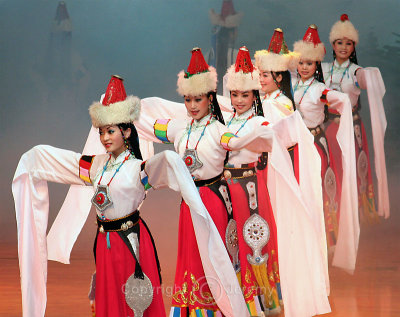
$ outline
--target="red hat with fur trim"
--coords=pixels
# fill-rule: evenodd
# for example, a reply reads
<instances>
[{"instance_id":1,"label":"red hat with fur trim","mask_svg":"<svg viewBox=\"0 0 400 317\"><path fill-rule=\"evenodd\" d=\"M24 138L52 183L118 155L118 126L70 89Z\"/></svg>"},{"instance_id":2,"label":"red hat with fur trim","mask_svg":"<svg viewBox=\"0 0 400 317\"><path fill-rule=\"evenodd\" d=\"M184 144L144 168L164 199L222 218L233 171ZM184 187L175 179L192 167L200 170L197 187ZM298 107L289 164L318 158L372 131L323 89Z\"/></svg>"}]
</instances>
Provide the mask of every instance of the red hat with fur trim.
<instances>
[{"instance_id":1,"label":"red hat with fur trim","mask_svg":"<svg viewBox=\"0 0 400 317\"><path fill-rule=\"evenodd\" d=\"M72 30L72 24L67 9L66 4L64 1L60 1L58 4L56 11L56 15L53 22L52 28L52 32L56 33L57 32L71 32Z\"/></svg>"},{"instance_id":2,"label":"red hat with fur trim","mask_svg":"<svg viewBox=\"0 0 400 317\"><path fill-rule=\"evenodd\" d=\"M212 91L216 91L217 87L217 75L216 71L214 67L208 65L205 60L200 48L196 47L191 50L192 54L191 58L190 63L186 72L182 71L178 74L177 89L178 93L183 96L187 95L194 96L205 94Z\"/></svg>"},{"instance_id":3,"label":"red hat with fur trim","mask_svg":"<svg viewBox=\"0 0 400 317\"><path fill-rule=\"evenodd\" d=\"M259 70L253 66L249 52L246 46L242 46L239 50L236 60L235 64L230 66L227 72L227 81L226 88L232 91L236 90L241 91L257 90L261 89L259 77Z\"/></svg>"},{"instance_id":4,"label":"red hat with fur trim","mask_svg":"<svg viewBox=\"0 0 400 317\"><path fill-rule=\"evenodd\" d=\"M329 39L330 43L333 44L335 40L342 39L346 38L354 42L355 45L357 45L359 40L359 37L357 29L354 26L350 21L347 14L342 14L340 20L335 23L332 27L330 32Z\"/></svg>"},{"instance_id":5,"label":"red hat with fur trim","mask_svg":"<svg viewBox=\"0 0 400 317\"><path fill-rule=\"evenodd\" d=\"M285 71L292 67L296 64L298 55L290 51L289 50L284 39L283 31L279 28L275 28L274 32L269 45L268 50L262 50L256 51L255 55L256 65L260 70L265 71L275 71L273 72Z\"/></svg>"},{"instance_id":6,"label":"red hat with fur trim","mask_svg":"<svg viewBox=\"0 0 400 317\"><path fill-rule=\"evenodd\" d=\"M300 57L303 58L314 61L319 61L319 62L323 60L326 53L325 46L321 41L318 34L318 29L315 24L311 24L308 28L302 40L298 41L294 43L294 51L300 54Z\"/></svg>"},{"instance_id":7,"label":"red hat with fur trim","mask_svg":"<svg viewBox=\"0 0 400 317\"><path fill-rule=\"evenodd\" d=\"M110 80L104 97L101 103L99 102L94 102L89 108L89 113L91 117L93 126L97 128L108 125L116 125L122 123L132 123L138 119L140 114L140 99L135 96L127 96L125 90L123 83L123 79L117 75L113 75Z\"/></svg>"}]
</instances>

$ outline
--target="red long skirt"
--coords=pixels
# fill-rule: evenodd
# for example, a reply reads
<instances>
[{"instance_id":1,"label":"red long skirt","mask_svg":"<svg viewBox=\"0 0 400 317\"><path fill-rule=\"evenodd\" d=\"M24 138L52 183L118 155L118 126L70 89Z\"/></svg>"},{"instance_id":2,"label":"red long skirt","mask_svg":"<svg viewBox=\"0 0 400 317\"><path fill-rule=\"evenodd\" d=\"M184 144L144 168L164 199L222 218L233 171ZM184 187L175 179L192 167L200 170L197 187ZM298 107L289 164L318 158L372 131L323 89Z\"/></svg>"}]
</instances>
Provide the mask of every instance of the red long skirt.
<instances>
[{"instance_id":1,"label":"red long skirt","mask_svg":"<svg viewBox=\"0 0 400 317\"><path fill-rule=\"evenodd\" d=\"M180 211L178 242L178 252L177 263L171 312L171 316L197 316L196 314L202 314L221 313L212 295L206 280L197 244L189 207L184 201L182 201ZM200 196L205 206L213 220L220 234L223 241L225 241L225 233L227 226L228 217L225 204L221 200L212 190L205 186L198 188Z\"/></svg>"},{"instance_id":2,"label":"red long skirt","mask_svg":"<svg viewBox=\"0 0 400 317\"><path fill-rule=\"evenodd\" d=\"M96 317L125 316L133 317L134 313L127 304L125 300L124 287L127 280L135 271L135 261L132 254L117 232L109 232L109 248L107 248L107 233L103 234L99 233L97 238L96 249L96 287L95 291L96 311ZM149 307L144 312L143 316L151 317L156 316L166 316L163 300L157 264L154 250L150 235L140 219L139 258L143 272L149 277L153 286L153 300Z\"/></svg>"},{"instance_id":3,"label":"red long skirt","mask_svg":"<svg viewBox=\"0 0 400 317\"><path fill-rule=\"evenodd\" d=\"M358 119L353 121L355 136L355 147L357 170L357 176L358 198L360 218L367 222L376 222L378 218L375 205L374 191L368 144L365 128L361 118L358 113ZM335 120L331 120L326 130L326 135L338 172L341 183L342 175L342 168L341 151L338 143L336 137L339 125Z\"/></svg>"},{"instance_id":4,"label":"red long skirt","mask_svg":"<svg viewBox=\"0 0 400 317\"><path fill-rule=\"evenodd\" d=\"M340 212L340 207L341 185L339 175L331 149L331 146L327 140L329 148L329 162L327 154L321 146L315 141L315 145L321 158L321 168L322 186L324 210L325 225L328 247L332 247L336 245ZM333 173L333 177L329 178L331 180L326 183L326 174L329 167Z\"/></svg>"},{"instance_id":5,"label":"red long skirt","mask_svg":"<svg viewBox=\"0 0 400 317\"><path fill-rule=\"evenodd\" d=\"M237 230L239 250L240 272L240 280L245 300L252 316L260 313L259 306L261 306L261 310L270 313L275 312L280 310L280 283L278 263L278 255L276 226L268 191L264 178L267 174L265 169L257 172L255 176L246 177L239 179L232 179L228 181L231 196L233 211L233 217L237 225ZM260 253L263 255L267 254L268 258L266 268L266 276L260 276L264 281L268 281L270 287L269 294L265 294L261 298L260 286L255 275L259 275L261 271L251 264L248 260L247 255L254 255L251 247L245 242L243 228L246 222L251 215L250 210L250 204L247 193L239 182L243 183L244 187L251 182L256 182L257 186L256 199L258 207L258 213L268 224L270 232L270 236L269 240ZM256 311L253 311L253 304ZM258 273L253 271L257 269ZM264 300L258 301L262 298Z\"/></svg>"}]
</instances>

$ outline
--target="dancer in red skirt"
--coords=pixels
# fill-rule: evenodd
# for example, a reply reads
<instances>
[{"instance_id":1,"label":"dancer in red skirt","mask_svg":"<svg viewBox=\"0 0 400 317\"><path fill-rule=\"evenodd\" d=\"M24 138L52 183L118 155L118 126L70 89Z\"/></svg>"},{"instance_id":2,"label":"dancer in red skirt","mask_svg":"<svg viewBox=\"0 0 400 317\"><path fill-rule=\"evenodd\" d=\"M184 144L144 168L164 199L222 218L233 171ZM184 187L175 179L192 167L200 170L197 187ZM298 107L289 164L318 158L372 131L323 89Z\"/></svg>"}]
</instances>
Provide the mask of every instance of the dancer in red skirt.
<instances>
[{"instance_id":1,"label":"dancer in red skirt","mask_svg":"<svg viewBox=\"0 0 400 317\"><path fill-rule=\"evenodd\" d=\"M265 131L265 141L262 146L256 145L255 137L239 138L232 134L225 125L216 96L217 78L215 69L207 65L199 48L194 48L189 66L186 72L182 71L178 76L178 93L183 96L187 112L191 119L187 120L171 119L158 119L154 125L154 134L160 141L173 143L177 152L181 155L189 170L199 191L201 197L223 240L225 241L227 225L232 212L229 190L226 181L221 178L227 156L227 151L247 147L254 151L261 152L268 142L272 134L269 128L260 125L260 131ZM218 316L226 313L220 305L219 300L206 275L200 258L195 234L190 215L190 211L185 201L182 201L180 215L178 243L178 257L172 306L170 316L190 316L197 314ZM234 303L234 316L247 316L248 312L242 295L239 302ZM238 289L233 292L241 290L238 284Z\"/></svg>"},{"instance_id":2,"label":"dancer in red skirt","mask_svg":"<svg viewBox=\"0 0 400 317\"><path fill-rule=\"evenodd\" d=\"M259 154L244 149L239 151L233 151L229 153L229 158L224 170L224 176L228 183L232 198L233 216L228 225L228 235L234 235L237 231L237 243L228 243L227 247L231 254L243 291L244 296L251 315L258 315L262 312L271 314L280 312L280 285L277 247L276 226L266 184L261 173L267 167L265 161L259 163ZM253 66L249 52L246 47L241 47L237 56L236 63L228 69L227 74L226 88L230 90L230 96L234 112L226 121L228 127L239 137L253 132L256 126L269 124L262 115L262 108L258 90L261 88L259 71Z\"/></svg>"},{"instance_id":3,"label":"dancer in red skirt","mask_svg":"<svg viewBox=\"0 0 400 317\"><path fill-rule=\"evenodd\" d=\"M376 169L378 178L380 209L380 215L389 216L389 207L386 170L385 158L383 145L386 120L381 118L385 118L382 102L382 98L373 94L372 90L379 89L379 83L383 83L380 74L379 69L369 68L364 69L357 65L356 46L359 40L358 33L354 26L349 20L347 15L343 14L340 21L338 21L332 26L329 40L332 45L334 61L330 63L322 63L322 68L326 84L332 89L340 91L348 95L352 105L356 152L358 197L360 216L367 222L376 222L378 219L370 160L367 138L364 125L360 115L360 97L361 89L368 89L368 84L372 89L368 93L371 112L371 121L373 129ZM335 136L339 127L340 114L332 110L329 115L330 119L326 130L326 134L331 150L340 172L341 172L341 152ZM372 115L374 111L380 115Z\"/></svg>"},{"instance_id":4,"label":"dancer in red skirt","mask_svg":"<svg viewBox=\"0 0 400 317\"><path fill-rule=\"evenodd\" d=\"M148 178L157 186L166 184L172 188L181 190L183 197L189 201L193 209L200 213L205 211L191 178L179 156L168 150L142 163L136 129L132 123L138 119L140 111L140 99L134 96L126 96L121 77L112 76L103 101L93 103L89 109L93 126L99 128L100 140L108 153L94 156L83 156L77 153L44 145L38 146L23 155L18 166L13 183L18 229L23 311L24 316L44 316L46 303L46 287L47 265L46 230L47 225L48 203L47 181L69 184L93 186L94 195L91 202L96 206L98 230L95 244L96 274L93 283L95 298L95 308L93 312L96 316L165 316L161 287L160 270L154 243L148 228L139 214L138 207L144 199ZM58 235L47 241L48 250L58 250L57 254L48 255L53 259L68 262L69 252L66 245L73 244L80 232L75 229L83 227L86 217L77 218L71 215L69 221L59 222L57 218L53 226ZM155 181L161 172L169 173L170 178Z\"/></svg>"},{"instance_id":5,"label":"dancer in red skirt","mask_svg":"<svg viewBox=\"0 0 400 317\"><path fill-rule=\"evenodd\" d=\"M336 262L334 257L334 263L341 263L337 264L350 270L354 269L356 252L358 244L358 220L354 214L357 204L354 199L355 183L354 171L355 163L352 157L354 140L351 138L342 144L346 153L343 153L344 167L346 176L339 180L337 168L324 133L325 107L335 109L341 113L346 119L338 136L346 138L353 133L350 104L347 95L339 92L330 90L323 82L321 63L325 54L325 46L321 43L316 25L310 25L302 39L294 44L294 51L301 55L297 68L297 78L292 78L292 82L296 107L300 112L306 125L314 136L316 146L321 157L321 170L323 193L325 222L328 246L332 247L336 245L340 235L341 240L339 251L335 256L339 257L342 261ZM352 235L354 243L350 248L345 241L348 235ZM339 224L341 214L345 215ZM348 250L343 252L342 247Z\"/></svg>"}]
</instances>

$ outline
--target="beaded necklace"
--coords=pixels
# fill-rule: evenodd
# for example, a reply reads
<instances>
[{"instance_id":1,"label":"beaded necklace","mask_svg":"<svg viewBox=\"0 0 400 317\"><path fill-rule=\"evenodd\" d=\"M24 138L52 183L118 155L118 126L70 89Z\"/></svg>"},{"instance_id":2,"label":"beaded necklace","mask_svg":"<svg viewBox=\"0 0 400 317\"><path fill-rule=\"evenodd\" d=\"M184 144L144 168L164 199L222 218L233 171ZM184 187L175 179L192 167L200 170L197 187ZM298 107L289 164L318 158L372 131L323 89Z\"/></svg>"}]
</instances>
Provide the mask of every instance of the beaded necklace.
<instances>
[{"instance_id":1,"label":"beaded necklace","mask_svg":"<svg viewBox=\"0 0 400 317\"><path fill-rule=\"evenodd\" d=\"M281 94L282 92L280 89L279 92L273 99L277 99ZM267 97L267 94L265 94L263 98L264 101Z\"/></svg>"},{"instance_id":2,"label":"beaded necklace","mask_svg":"<svg viewBox=\"0 0 400 317\"><path fill-rule=\"evenodd\" d=\"M315 80L315 78L313 78L313 79L309 85L308 85L303 94L298 104L299 105L300 105L304 97L308 90ZM298 80L295 86L294 91L295 93L299 84L299 82Z\"/></svg>"},{"instance_id":3,"label":"beaded necklace","mask_svg":"<svg viewBox=\"0 0 400 317\"><path fill-rule=\"evenodd\" d=\"M112 181L117 173L118 173L123 164L128 160L131 154L130 152L128 155L126 155L123 161L118 167L110 180L106 185L102 185L100 184L103 176L111 159L111 153L104 167L95 193L92 198L92 202L101 213L101 219L105 221L105 215L104 217L103 211L107 208L112 205L112 201L109 192L109 186Z\"/></svg>"},{"instance_id":4,"label":"beaded necklace","mask_svg":"<svg viewBox=\"0 0 400 317\"><path fill-rule=\"evenodd\" d=\"M250 119L255 116L253 115L255 114L251 114L244 122L239 128L236 132L235 134L237 135L237 134L244 126L248 121ZM236 112L235 112L228 124L227 126L228 128L231 124L236 115Z\"/></svg>"},{"instance_id":5,"label":"beaded necklace","mask_svg":"<svg viewBox=\"0 0 400 317\"><path fill-rule=\"evenodd\" d=\"M203 164L200 160L197 153L197 147L205 132L206 127L210 124L212 118L212 114L211 112L209 119L204 127L202 132L196 144L194 149L188 149L188 144L194 121L194 119L192 119L188 133L188 134L185 151L183 157L183 159L187 167L191 173L197 169L202 168Z\"/></svg>"},{"instance_id":6,"label":"beaded necklace","mask_svg":"<svg viewBox=\"0 0 400 317\"><path fill-rule=\"evenodd\" d=\"M349 62L349 63L343 72L342 76L339 83L337 84L337 88L340 88L338 89L332 88L335 90L341 91L341 86L343 79L351 64L351 62ZM334 60L332 63L331 69L330 82L330 86L333 86L333 76Z\"/></svg>"}]
</instances>

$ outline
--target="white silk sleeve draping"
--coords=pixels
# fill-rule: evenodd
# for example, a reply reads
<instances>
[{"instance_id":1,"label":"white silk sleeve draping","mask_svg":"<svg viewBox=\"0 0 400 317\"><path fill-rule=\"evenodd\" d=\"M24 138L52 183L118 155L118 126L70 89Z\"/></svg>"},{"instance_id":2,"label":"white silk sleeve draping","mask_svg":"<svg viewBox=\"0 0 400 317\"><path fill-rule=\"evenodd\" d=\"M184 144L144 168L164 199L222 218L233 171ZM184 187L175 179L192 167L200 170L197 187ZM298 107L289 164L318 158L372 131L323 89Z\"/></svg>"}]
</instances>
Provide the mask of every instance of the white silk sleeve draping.
<instances>
[{"instance_id":1,"label":"white silk sleeve draping","mask_svg":"<svg viewBox=\"0 0 400 317\"><path fill-rule=\"evenodd\" d=\"M286 147L276 145L280 141L275 134L273 150L269 155L268 174L268 188L277 228L279 270L282 294L286 317L307 317L331 312L329 303L326 276L326 259L321 249L320 234L316 228L315 223L318 217L315 210L310 211L309 206L305 204L300 188L293 174L292 163ZM317 160L308 163L316 164Z\"/></svg>"},{"instance_id":2,"label":"white silk sleeve draping","mask_svg":"<svg viewBox=\"0 0 400 317\"><path fill-rule=\"evenodd\" d=\"M245 148L250 151L258 153L267 152L271 151L272 147L272 140L274 132L271 127L267 126L259 125L260 126L255 126L253 132L239 137L231 138L228 145L229 149L233 151L238 151Z\"/></svg>"},{"instance_id":3,"label":"white silk sleeve draping","mask_svg":"<svg viewBox=\"0 0 400 317\"><path fill-rule=\"evenodd\" d=\"M146 162L145 171L148 176L149 183L154 189L165 187L181 192L182 197L188 205L190 209L192 221L196 236L198 247L207 281L213 296L218 306L225 316L235 316L240 317L249 315L240 287L224 244L212 219L203 204L186 166L178 154L171 151L164 151L151 158Z\"/></svg>"},{"instance_id":4,"label":"white silk sleeve draping","mask_svg":"<svg viewBox=\"0 0 400 317\"><path fill-rule=\"evenodd\" d=\"M360 230L358 212L358 202L355 155L354 132L353 124L352 109L350 101L347 95L331 89L327 94L327 98L329 107L333 108L341 114L340 125L336 137L342 153L342 166L343 170L341 199L340 204L340 212L338 236L332 264L343 269L353 274L355 267L359 241L359 236Z\"/></svg>"},{"instance_id":5,"label":"white silk sleeve draping","mask_svg":"<svg viewBox=\"0 0 400 317\"><path fill-rule=\"evenodd\" d=\"M323 206L321 171L321 158L314 144L314 138L304 123L299 112L295 111L293 114L282 119L272 126L276 134L285 147L289 147L298 144L300 193L304 203L307 207L306 211L313 224L320 243L321 257L324 261L324 269L326 284L326 288L329 295L330 287L328 269L328 263L327 246Z\"/></svg>"},{"instance_id":6,"label":"white silk sleeve draping","mask_svg":"<svg viewBox=\"0 0 400 317\"><path fill-rule=\"evenodd\" d=\"M44 316L46 303L47 259L47 251L46 234L48 219L49 203L47 181L69 184L83 185L83 181L79 177L79 160L81 155L73 152L54 148L50 146L36 146L22 156L13 179L12 188L15 204L18 234L18 248L21 282L23 316Z\"/></svg>"},{"instance_id":7,"label":"white silk sleeve draping","mask_svg":"<svg viewBox=\"0 0 400 317\"><path fill-rule=\"evenodd\" d=\"M385 86L379 69L374 67L369 67L367 68L359 69L357 72L357 79L362 87L367 89L368 99L370 111L371 123L373 140L375 163L375 168L378 185L378 214L387 218L390 216L390 209L388 188L386 167L384 145L384 140L387 123L382 100L385 93Z\"/></svg>"}]
</instances>

